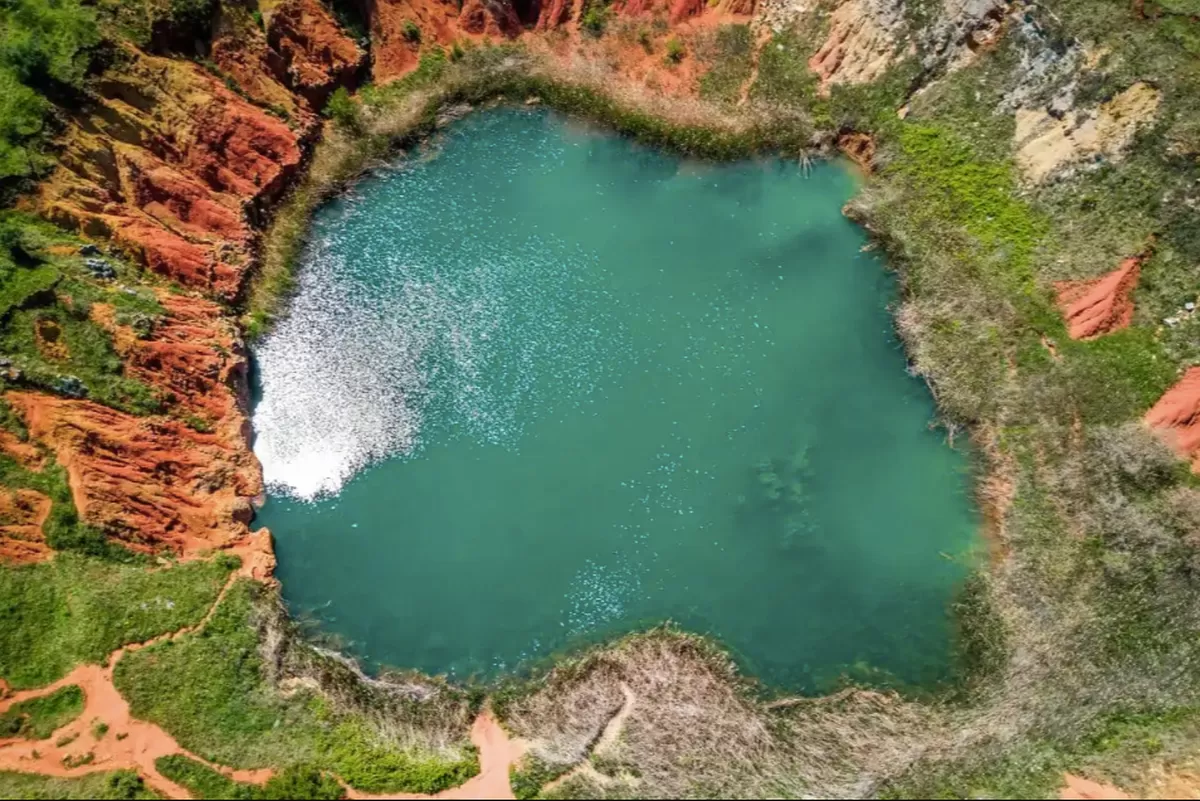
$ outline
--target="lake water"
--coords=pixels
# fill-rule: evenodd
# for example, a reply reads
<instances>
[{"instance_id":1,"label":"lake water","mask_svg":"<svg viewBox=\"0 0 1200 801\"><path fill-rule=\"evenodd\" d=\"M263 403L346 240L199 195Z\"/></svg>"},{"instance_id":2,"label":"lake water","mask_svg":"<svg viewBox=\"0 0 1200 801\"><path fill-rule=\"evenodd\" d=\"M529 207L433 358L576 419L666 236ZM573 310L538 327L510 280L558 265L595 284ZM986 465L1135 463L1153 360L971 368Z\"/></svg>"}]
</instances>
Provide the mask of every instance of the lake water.
<instances>
[{"instance_id":1,"label":"lake water","mask_svg":"<svg viewBox=\"0 0 1200 801\"><path fill-rule=\"evenodd\" d=\"M491 676L580 643L667 620L718 637L766 682L803 690L819 690L844 671L886 671L903 682L930 685L948 677L952 642L948 605L969 568L978 536L967 457L929 425L936 411L925 385L910 376L888 312L896 282L840 208L855 190L855 176L838 164L817 165L807 177L795 163L767 160L718 165L681 160L541 110L507 109L475 114L318 212L289 314L257 349L256 443L271 493L258 521L274 532L285 597L295 613L313 618L371 665L381 663L458 676Z\"/></svg>"}]
</instances>

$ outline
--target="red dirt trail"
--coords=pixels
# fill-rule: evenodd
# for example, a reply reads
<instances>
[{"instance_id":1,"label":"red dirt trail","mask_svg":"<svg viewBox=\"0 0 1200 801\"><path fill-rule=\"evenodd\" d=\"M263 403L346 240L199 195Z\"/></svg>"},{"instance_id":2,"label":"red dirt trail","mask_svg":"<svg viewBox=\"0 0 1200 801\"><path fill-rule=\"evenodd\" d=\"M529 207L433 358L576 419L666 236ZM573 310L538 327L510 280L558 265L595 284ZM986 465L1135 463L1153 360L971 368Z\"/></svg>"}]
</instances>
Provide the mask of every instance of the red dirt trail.
<instances>
[{"instance_id":1,"label":"red dirt trail","mask_svg":"<svg viewBox=\"0 0 1200 801\"><path fill-rule=\"evenodd\" d=\"M69 778L121 769L135 770L152 789L170 799L191 799L189 791L161 775L154 762L161 757L179 753L205 764L240 782L260 784L272 777L272 769L234 770L213 764L184 749L161 727L132 717L128 703L113 684L113 670L125 652L132 651L203 628L235 580L241 576L252 577L258 566L253 559L243 559L243 567L232 574L204 618L196 625L119 649L109 655L108 666L81 665L59 680L45 687L8 694L7 685L0 679L0 715L15 704L47 695L69 685L79 685L86 700L81 716L57 730L46 740L0 739L0 770ZM510 738L487 710L476 719L470 738L479 750L481 773L460 786L432 796L406 794L370 796L347 788L349 798L442 798L513 799L508 779L510 767L519 760L524 751L524 743ZM95 723L106 723L108 731L98 740L91 731ZM69 768L63 761L89 759L88 763Z\"/></svg>"}]
</instances>

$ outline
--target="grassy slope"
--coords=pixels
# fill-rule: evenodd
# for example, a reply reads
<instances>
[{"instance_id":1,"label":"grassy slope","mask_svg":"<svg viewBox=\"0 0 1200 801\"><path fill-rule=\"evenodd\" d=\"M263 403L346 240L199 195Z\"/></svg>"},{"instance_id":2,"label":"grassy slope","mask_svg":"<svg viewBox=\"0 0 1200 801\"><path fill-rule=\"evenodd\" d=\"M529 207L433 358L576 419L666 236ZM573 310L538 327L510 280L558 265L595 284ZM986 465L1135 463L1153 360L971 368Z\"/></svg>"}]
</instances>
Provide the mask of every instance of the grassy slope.
<instances>
[{"instance_id":1,"label":"grassy slope","mask_svg":"<svg viewBox=\"0 0 1200 801\"><path fill-rule=\"evenodd\" d=\"M118 663L114 679L136 717L155 722L171 732L185 748L219 764L247 768L302 764L333 772L356 788L372 792L404 791L433 792L459 784L479 770L473 751L460 747L434 753L416 746L405 747L387 739L365 716L338 711L321 696L300 690L284 697L266 682L257 629L253 621L255 598L261 590L250 581L240 581L232 588L204 631L131 653Z\"/></svg>"},{"instance_id":2,"label":"grassy slope","mask_svg":"<svg viewBox=\"0 0 1200 801\"><path fill-rule=\"evenodd\" d=\"M22 773L0 772L0 799L44 799L51 801L62 799L101 799L105 801L120 801L126 799L154 799L160 797L144 785L143 780L132 771L116 771L111 773L95 773L72 779L52 778Z\"/></svg>"},{"instance_id":3,"label":"grassy slope","mask_svg":"<svg viewBox=\"0 0 1200 801\"><path fill-rule=\"evenodd\" d=\"M0 569L0 675L15 688L38 687L62 677L77 663L102 663L114 649L129 643L138 642L197 623L214 601L237 559L222 558L184 563L173 567L151 570L135 565L124 565L62 553L49 563Z\"/></svg>"},{"instance_id":4,"label":"grassy slope","mask_svg":"<svg viewBox=\"0 0 1200 801\"><path fill-rule=\"evenodd\" d=\"M16 736L37 740L49 738L53 732L75 719L82 713L84 706L84 697L81 688L76 685L69 685L58 690L51 694L12 705L0 718L0 737Z\"/></svg>"},{"instance_id":5,"label":"grassy slope","mask_svg":"<svg viewBox=\"0 0 1200 801\"><path fill-rule=\"evenodd\" d=\"M156 759L156 767L162 775L184 787L197 799L235 799L247 801L258 801L262 799L292 799L296 801L311 799L339 799L345 797L345 791L335 780L310 767L294 766L274 774L263 786L237 782L201 763L182 755L172 755Z\"/></svg>"}]
</instances>

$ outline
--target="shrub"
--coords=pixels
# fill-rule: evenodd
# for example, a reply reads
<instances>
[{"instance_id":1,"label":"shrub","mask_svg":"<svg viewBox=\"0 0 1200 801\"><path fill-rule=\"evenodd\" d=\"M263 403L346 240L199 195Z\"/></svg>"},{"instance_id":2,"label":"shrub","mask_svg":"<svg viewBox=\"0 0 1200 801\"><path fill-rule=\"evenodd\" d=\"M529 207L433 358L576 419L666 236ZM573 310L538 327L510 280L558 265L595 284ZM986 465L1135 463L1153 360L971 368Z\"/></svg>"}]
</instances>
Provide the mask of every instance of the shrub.
<instances>
[{"instance_id":1,"label":"shrub","mask_svg":"<svg viewBox=\"0 0 1200 801\"><path fill-rule=\"evenodd\" d=\"M402 26L402 36L409 42L415 44L419 44L422 39L421 31L418 25L411 20L405 20Z\"/></svg>"},{"instance_id":2,"label":"shrub","mask_svg":"<svg viewBox=\"0 0 1200 801\"><path fill-rule=\"evenodd\" d=\"M651 53L653 50L652 34L648 28L643 26L637 31L637 41L647 53Z\"/></svg>"},{"instance_id":3,"label":"shrub","mask_svg":"<svg viewBox=\"0 0 1200 801\"><path fill-rule=\"evenodd\" d=\"M686 55L686 49L683 43L678 37L672 36L666 41L666 53L664 59L668 65L680 64Z\"/></svg>"},{"instance_id":4,"label":"shrub","mask_svg":"<svg viewBox=\"0 0 1200 801\"><path fill-rule=\"evenodd\" d=\"M584 33L594 38L598 38L602 36L608 23L611 13L609 7L602 2L591 2L581 19L580 26Z\"/></svg>"},{"instance_id":5,"label":"shrub","mask_svg":"<svg viewBox=\"0 0 1200 801\"><path fill-rule=\"evenodd\" d=\"M325 109L326 116L330 118L340 127L348 131L355 132L361 131L363 126L361 108L345 87L339 87L330 98Z\"/></svg>"}]
</instances>

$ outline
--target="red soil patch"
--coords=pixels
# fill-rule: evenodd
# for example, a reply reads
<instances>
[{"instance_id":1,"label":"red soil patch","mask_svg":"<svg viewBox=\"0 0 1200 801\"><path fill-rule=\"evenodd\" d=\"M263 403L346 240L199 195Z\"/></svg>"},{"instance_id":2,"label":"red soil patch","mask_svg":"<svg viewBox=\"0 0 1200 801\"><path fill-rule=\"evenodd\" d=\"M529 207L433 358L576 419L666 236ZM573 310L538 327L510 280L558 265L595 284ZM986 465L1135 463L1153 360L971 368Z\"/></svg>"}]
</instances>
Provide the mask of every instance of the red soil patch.
<instances>
[{"instance_id":1,"label":"red soil patch","mask_svg":"<svg viewBox=\"0 0 1200 801\"><path fill-rule=\"evenodd\" d=\"M1147 424L1160 431L1165 440L1179 455L1192 458L1193 472L1200 473L1200 367L1192 367L1184 375L1146 414L1144 419Z\"/></svg>"},{"instance_id":2,"label":"red soil patch","mask_svg":"<svg viewBox=\"0 0 1200 801\"><path fill-rule=\"evenodd\" d=\"M26 563L51 558L51 549L46 545L42 527L49 515L52 507L52 500L40 492L30 489L11 490L0 487L0 562L8 561Z\"/></svg>"},{"instance_id":3,"label":"red soil patch","mask_svg":"<svg viewBox=\"0 0 1200 801\"><path fill-rule=\"evenodd\" d=\"M1131 296L1139 278L1141 265L1146 256L1140 255L1125 259L1118 268L1098 278L1079 281L1063 281L1055 283L1058 304L1063 312L1071 338L1079 340L1092 339L1128 326L1133 319L1134 307Z\"/></svg>"},{"instance_id":4,"label":"red soil patch","mask_svg":"<svg viewBox=\"0 0 1200 801\"><path fill-rule=\"evenodd\" d=\"M1059 798L1077 801L1107 799L1130 799L1130 795L1110 785L1103 785L1087 779L1070 774L1064 774L1064 786L1060 789Z\"/></svg>"},{"instance_id":5,"label":"red soil patch","mask_svg":"<svg viewBox=\"0 0 1200 801\"><path fill-rule=\"evenodd\" d=\"M46 741L0 740L0 769L58 777L77 777L91 773L125 769L136 770L151 788L170 798L189 798L187 791L160 774L154 762L161 756L183 754L215 768L238 781L261 783L271 776L270 770L236 771L220 768L181 748L172 736L156 725L132 718L128 704L115 688L112 679L115 667L123 653L190 632L205 625L235 578L236 573L227 583L203 620L198 624L138 645L131 645L110 654L107 668L96 665L79 666L57 682L39 689L14 693L0 703L0 714L16 703L47 695L63 687L77 684L83 691L86 700L83 712L78 718L57 730ZM104 723L110 728L98 741L91 732L94 723Z\"/></svg>"},{"instance_id":6,"label":"red soil patch","mask_svg":"<svg viewBox=\"0 0 1200 801\"><path fill-rule=\"evenodd\" d=\"M871 135L863 132L852 131L839 134L836 144L842 153L866 173L870 174L873 170L873 165L876 148L876 143Z\"/></svg>"}]
</instances>

